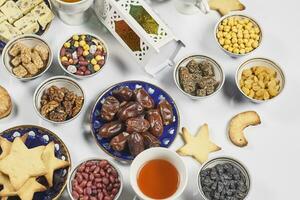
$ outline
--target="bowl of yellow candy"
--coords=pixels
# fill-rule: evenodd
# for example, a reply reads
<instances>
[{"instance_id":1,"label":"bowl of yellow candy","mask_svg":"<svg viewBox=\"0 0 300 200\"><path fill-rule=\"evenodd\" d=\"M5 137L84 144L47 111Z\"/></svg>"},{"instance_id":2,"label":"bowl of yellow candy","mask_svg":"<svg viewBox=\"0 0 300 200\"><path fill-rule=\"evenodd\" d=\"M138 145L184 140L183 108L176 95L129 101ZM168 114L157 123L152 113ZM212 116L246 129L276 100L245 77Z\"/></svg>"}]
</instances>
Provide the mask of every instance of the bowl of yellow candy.
<instances>
[{"instance_id":1,"label":"bowl of yellow candy","mask_svg":"<svg viewBox=\"0 0 300 200\"><path fill-rule=\"evenodd\" d=\"M220 19L215 28L215 38L218 44L226 53L232 57L240 57L248 54L252 52L260 46L262 39L262 32L260 27L257 22L253 19L247 16L238 14L232 14L224 16Z\"/></svg>"},{"instance_id":2,"label":"bowl of yellow candy","mask_svg":"<svg viewBox=\"0 0 300 200\"><path fill-rule=\"evenodd\" d=\"M256 103L266 102L267 101L272 100L279 95L283 91L285 84L285 77L284 73L279 65L272 61L266 58L253 58L246 61L242 64L240 66L237 70L235 80L236 78L236 83L238 88L243 95L247 98Z\"/></svg>"}]
</instances>

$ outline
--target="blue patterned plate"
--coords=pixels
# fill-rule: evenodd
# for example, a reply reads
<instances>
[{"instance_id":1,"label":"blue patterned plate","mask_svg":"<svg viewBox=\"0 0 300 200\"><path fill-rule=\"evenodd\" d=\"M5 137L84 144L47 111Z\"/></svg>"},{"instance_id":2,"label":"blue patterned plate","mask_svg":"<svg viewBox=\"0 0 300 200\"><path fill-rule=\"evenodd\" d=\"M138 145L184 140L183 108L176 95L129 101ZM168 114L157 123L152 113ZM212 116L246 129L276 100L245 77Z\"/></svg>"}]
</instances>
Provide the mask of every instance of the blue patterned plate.
<instances>
[{"instance_id":1,"label":"blue patterned plate","mask_svg":"<svg viewBox=\"0 0 300 200\"><path fill-rule=\"evenodd\" d=\"M49 28L52 22L51 20L51 22L47 24L46 29L45 27L44 31L40 25L40 28L37 33L34 34L41 36L49 29ZM0 54L1 52L4 48L7 43L7 42L0 40ZM52 10L52 6L49 0L44 0L45 4L51 9L49 10ZM15 2L16 2L16 0L12 0Z\"/></svg>"},{"instance_id":2,"label":"blue patterned plate","mask_svg":"<svg viewBox=\"0 0 300 200\"><path fill-rule=\"evenodd\" d=\"M55 143L55 153L56 157L63 160L68 160L71 164L71 160L69 152L66 146L60 138L56 135L50 131L44 128L38 126L30 125L24 125L20 126L14 127L0 133L1 136L9 140L9 141L13 141L15 137L23 136L21 135L28 133L28 137L25 143L28 148L32 148L43 145L47 145L49 142L54 141ZM54 183L53 187L52 187L47 190L43 192L35 193L33 200L47 200L58 199L61 195L65 187L66 187L68 175L70 171L71 165L69 167L62 169L56 170L54 174L54 180L53 178ZM41 179L40 179L41 182L46 181ZM8 199L14 199L13 197Z\"/></svg>"},{"instance_id":3,"label":"blue patterned plate","mask_svg":"<svg viewBox=\"0 0 300 200\"><path fill-rule=\"evenodd\" d=\"M173 123L166 126L164 126L164 130L162 135L159 139L161 143L161 147L166 147L166 148L170 146L174 140L178 132L179 125L179 114L178 110L174 101L165 91L158 87L152 84L146 82L140 81L126 81L114 85L102 93L98 98L91 113L90 120L92 132L95 138L97 143L105 152L113 157L121 160L130 161L134 159L134 158L129 151L123 151L121 152L115 151L109 146L110 139L103 138L98 134L99 128L106 122L100 118L100 111L105 100L109 96L111 96L113 91L121 87L127 87L133 90L137 88L144 88L150 95L153 99L156 105L161 99L165 99L169 102L173 109L174 117Z\"/></svg>"}]
</instances>

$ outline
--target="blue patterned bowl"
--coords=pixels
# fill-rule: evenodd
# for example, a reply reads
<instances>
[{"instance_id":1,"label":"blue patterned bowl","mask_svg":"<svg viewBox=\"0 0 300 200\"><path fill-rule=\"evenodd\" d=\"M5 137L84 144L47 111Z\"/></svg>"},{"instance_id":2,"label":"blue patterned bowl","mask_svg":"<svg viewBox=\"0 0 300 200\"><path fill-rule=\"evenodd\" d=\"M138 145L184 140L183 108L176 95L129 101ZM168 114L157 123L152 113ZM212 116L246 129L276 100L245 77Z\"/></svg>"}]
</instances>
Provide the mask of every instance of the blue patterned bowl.
<instances>
[{"instance_id":1,"label":"blue patterned bowl","mask_svg":"<svg viewBox=\"0 0 300 200\"><path fill-rule=\"evenodd\" d=\"M38 126L32 125L23 125L21 126L14 127L0 133L0 137L1 136L9 140L9 141L13 141L15 137L18 137L28 133L28 137L25 143L28 148L32 148L43 145L47 145L49 142L54 141L55 145L55 153L56 157L63 160L67 160L71 163L71 160L69 152L66 146L60 138L56 135L50 131L44 128ZM58 199L61 195L65 188L67 183L67 179L71 168L71 165L69 167L62 169L56 170L54 174L54 186L43 192L35 193L33 200L49 200ZM42 181L44 180L39 180Z\"/></svg>"},{"instance_id":2,"label":"blue patterned bowl","mask_svg":"<svg viewBox=\"0 0 300 200\"><path fill-rule=\"evenodd\" d=\"M100 118L100 111L105 100L109 96L111 96L113 91L121 87L127 87L133 90L137 88L144 88L150 95L153 99L156 105L161 99L165 99L169 102L173 109L174 117L173 123L170 124L164 127L163 133L159 139L161 143L161 147L169 147L172 143L177 135L180 123L179 113L174 101L165 91L158 87L152 84L145 82L132 80L134 81L127 81L116 84L109 88L100 95L96 101L91 113L90 120L92 132L95 138L97 143L106 153L115 158L125 161L130 161L134 159L134 158L129 151L125 151L119 152L112 149L109 144L110 140L109 138L102 138L98 133L101 126L106 122Z\"/></svg>"}]
</instances>

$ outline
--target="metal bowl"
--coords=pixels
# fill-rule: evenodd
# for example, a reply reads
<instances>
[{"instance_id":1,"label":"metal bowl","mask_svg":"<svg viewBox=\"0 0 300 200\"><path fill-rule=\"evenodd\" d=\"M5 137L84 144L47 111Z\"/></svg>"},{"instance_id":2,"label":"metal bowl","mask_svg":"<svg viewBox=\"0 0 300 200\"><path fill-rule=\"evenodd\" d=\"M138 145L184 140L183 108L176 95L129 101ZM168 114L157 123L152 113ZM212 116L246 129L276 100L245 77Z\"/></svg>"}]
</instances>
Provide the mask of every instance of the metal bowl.
<instances>
[{"instance_id":1,"label":"metal bowl","mask_svg":"<svg viewBox=\"0 0 300 200\"><path fill-rule=\"evenodd\" d=\"M212 159L203 164L198 173L198 181L197 179L198 184L198 188L201 195L204 200L209 200L205 195L202 189L200 174L202 171L208 168L211 168L218 164L230 163L239 169L245 177L246 179L246 184L248 189L247 194L247 195L245 198L246 200L249 195L249 194L251 187L251 180L250 175L246 167L239 161L233 158L229 157L218 157L213 159Z\"/></svg>"},{"instance_id":2,"label":"metal bowl","mask_svg":"<svg viewBox=\"0 0 300 200\"><path fill-rule=\"evenodd\" d=\"M182 59L182 60L178 62L174 69L173 77L176 84L176 85L181 92L192 99L196 100L203 99L210 97L214 95L219 92L224 84L225 80L225 75L223 70L219 64L213 59L207 56L201 55L192 55ZM209 62L213 65L216 79L219 83L218 87L217 88L212 94L206 96L200 97L202 96L195 96L188 93L183 90L180 84L179 77L179 71L180 67L185 67L190 60L192 60L193 59L197 61L201 61L205 60Z\"/></svg>"},{"instance_id":3,"label":"metal bowl","mask_svg":"<svg viewBox=\"0 0 300 200\"><path fill-rule=\"evenodd\" d=\"M72 199L70 200L75 200L72 195L72 179L73 181L78 168L83 164L89 161L96 161L107 160L109 164L115 168L118 173L120 182L120 188L114 199L115 200L119 199L120 196L122 192L123 188L123 178L121 172L118 167L115 163L107 159L93 158L88 158L90 159L86 159L80 162L71 172L67 182L67 188L69 196Z\"/></svg>"},{"instance_id":4,"label":"metal bowl","mask_svg":"<svg viewBox=\"0 0 300 200\"><path fill-rule=\"evenodd\" d=\"M31 80L41 76L49 69L52 63L53 57L53 53L50 47L50 46L44 39L37 35L30 34L26 34L15 38L8 42L3 51L2 58L2 62L9 74L18 79L24 81ZM12 66L10 62L11 60L10 56L11 57L8 53L12 46L17 42L21 42L25 44L29 47L33 48L35 45L40 44L47 46L49 52L49 56L47 64L44 68L44 69L34 76L30 77L22 78L20 78L13 74L12 70Z\"/></svg>"},{"instance_id":5,"label":"metal bowl","mask_svg":"<svg viewBox=\"0 0 300 200\"><path fill-rule=\"evenodd\" d=\"M55 76L42 82L37 88L34 93L33 101L35 110L40 117L45 120L49 122L57 124L61 124L69 122L73 120L77 117L79 116L83 109L85 98L84 92L80 85L73 79L68 77L62 76ZM80 111L77 115L72 118L62 122L57 122L50 120L43 116L40 112L41 104L40 105L41 98L45 90L52 86L54 85L60 88L63 87L67 88L68 90L72 91L77 95L79 95L83 97L83 104Z\"/></svg>"},{"instance_id":6,"label":"metal bowl","mask_svg":"<svg viewBox=\"0 0 300 200\"><path fill-rule=\"evenodd\" d=\"M94 76L95 75L102 71L107 62L109 55L109 51L106 43L99 37L93 34L89 33L75 33L70 36L67 37L64 41L59 49L57 54L58 62L61 68L68 74L78 79L82 79ZM101 69L98 71L89 75L85 75L81 76L74 74L70 72L62 65L60 57L60 51L63 46L64 43L71 39L74 34L81 35L89 35L95 38L100 41L103 45L103 46L106 50L106 53L105 62Z\"/></svg>"},{"instance_id":7,"label":"metal bowl","mask_svg":"<svg viewBox=\"0 0 300 200\"><path fill-rule=\"evenodd\" d=\"M218 45L225 53L234 58L243 57L241 56L250 55L248 54L252 53L261 46L263 35L261 26L258 24L256 20L251 17L248 16L243 14L229 14L224 16L217 22L217 23L214 29L214 37ZM246 18L248 19L255 25L260 29L260 38L259 42L258 47L247 53L243 54L239 54L233 53L229 51L222 47L218 40L217 35L218 28L220 24L223 20L227 18L231 17L234 16Z\"/></svg>"},{"instance_id":8,"label":"metal bowl","mask_svg":"<svg viewBox=\"0 0 300 200\"><path fill-rule=\"evenodd\" d=\"M285 84L285 75L281 68L278 64L271 60L266 58L252 58L242 63L236 72L235 79L236 85L241 93L248 99L255 103L260 103L270 101L278 97L282 92L284 88ZM253 67L255 66L263 66L271 68L276 71L277 77L276 77L280 82L280 90L278 95L270 99L266 100L260 100L252 98L248 96L244 93L240 87L239 82L241 78L243 70L246 69Z\"/></svg>"}]
</instances>

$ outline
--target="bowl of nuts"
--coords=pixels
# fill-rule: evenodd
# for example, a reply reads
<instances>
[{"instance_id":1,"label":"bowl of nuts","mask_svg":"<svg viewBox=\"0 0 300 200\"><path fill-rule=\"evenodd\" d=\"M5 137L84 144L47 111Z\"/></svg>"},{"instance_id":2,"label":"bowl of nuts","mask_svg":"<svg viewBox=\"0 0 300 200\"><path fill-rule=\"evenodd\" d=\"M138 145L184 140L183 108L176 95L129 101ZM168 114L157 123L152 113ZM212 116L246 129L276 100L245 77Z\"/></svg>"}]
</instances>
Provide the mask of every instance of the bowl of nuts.
<instances>
[{"instance_id":1,"label":"bowl of nuts","mask_svg":"<svg viewBox=\"0 0 300 200\"><path fill-rule=\"evenodd\" d=\"M217 199L235 199L242 200L246 199L249 194L251 183L251 181L249 173L245 166L235 159L227 157L219 157L212 159L203 164L198 174L198 188L200 193L204 200Z\"/></svg>"},{"instance_id":2,"label":"bowl of nuts","mask_svg":"<svg viewBox=\"0 0 300 200\"><path fill-rule=\"evenodd\" d=\"M9 73L16 78L24 81L33 79L38 77L44 74L48 70L51 65L53 58L52 50L46 41L39 36L35 35L27 34L29 35L23 35L19 37L15 38L8 43L3 50L2 59L3 64Z\"/></svg>"},{"instance_id":3,"label":"bowl of nuts","mask_svg":"<svg viewBox=\"0 0 300 200\"><path fill-rule=\"evenodd\" d=\"M85 99L83 90L78 83L74 80L70 78L63 76L57 76L49 79L40 84L36 90L34 94L34 106L36 111L40 117L49 122L55 123L59 124L68 122L74 119L79 115L82 110L83 105Z\"/></svg>"},{"instance_id":4,"label":"bowl of nuts","mask_svg":"<svg viewBox=\"0 0 300 200\"><path fill-rule=\"evenodd\" d=\"M213 59L209 57L201 55L194 55L183 58L177 65L174 70L174 79L177 86L181 92L193 99L203 99L207 97L211 96L219 92L223 85L225 80L225 75L220 65Z\"/></svg>"},{"instance_id":5,"label":"bowl of nuts","mask_svg":"<svg viewBox=\"0 0 300 200\"><path fill-rule=\"evenodd\" d=\"M104 66L106 62L108 57L108 53L107 46L104 41L97 36L89 33L90 34L75 34L69 37L63 44L58 54L58 60L61 67L65 72L77 78L85 78L90 77L100 72Z\"/></svg>"},{"instance_id":6,"label":"bowl of nuts","mask_svg":"<svg viewBox=\"0 0 300 200\"><path fill-rule=\"evenodd\" d=\"M236 75L236 84L241 93L247 98L256 103L259 103L271 100L278 96L284 88L285 84L285 77L284 73L279 65L272 61L266 58L253 58L246 61L242 64L240 66L237 70Z\"/></svg>"},{"instance_id":7,"label":"bowl of nuts","mask_svg":"<svg viewBox=\"0 0 300 200\"><path fill-rule=\"evenodd\" d=\"M89 159L82 162L74 168L70 175L67 187L69 195L72 200L86 199L95 200L99 199L108 200L117 200L120 196L123 186L123 181L121 172L113 162L104 159L92 158L94 159Z\"/></svg>"},{"instance_id":8,"label":"bowl of nuts","mask_svg":"<svg viewBox=\"0 0 300 200\"><path fill-rule=\"evenodd\" d=\"M215 27L214 35L217 42L220 48L232 57L240 57L248 54L252 52L257 49L260 45L262 41L262 32L261 28L258 23L254 19L244 15L238 14L231 14L223 17L218 22Z\"/></svg>"}]
</instances>

